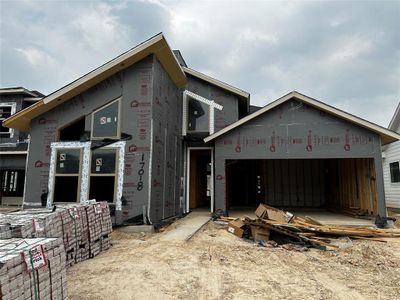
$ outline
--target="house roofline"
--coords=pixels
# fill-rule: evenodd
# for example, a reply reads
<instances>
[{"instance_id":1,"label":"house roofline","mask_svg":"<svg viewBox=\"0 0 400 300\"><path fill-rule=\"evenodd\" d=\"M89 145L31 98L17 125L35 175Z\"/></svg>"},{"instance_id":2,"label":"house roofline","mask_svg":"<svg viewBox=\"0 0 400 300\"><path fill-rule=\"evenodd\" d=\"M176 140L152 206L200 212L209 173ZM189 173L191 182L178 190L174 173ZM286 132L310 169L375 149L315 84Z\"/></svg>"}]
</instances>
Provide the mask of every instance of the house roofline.
<instances>
[{"instance_id":1,"label":"house roofline","mask_svg":"<svg viewBox=\"0 0 400 300\"><path fill-rule=\"evenodd\" d=\"M225 90L233 93L239 96L244 98L249 99L250 95L251 94L238 88L223 82L219 80L204 74L200 72L190 68L186 67L182 67L183 71L187 74L191 75L221 88Z\"/></svg>"},{"instance_id":2,"label":"house roofline","mask_svg":"<svg viewBox=\"0 0 400 300\"><path fill-rule=\"evenodd\" d=\"M7 88L0 88L0 95L18 94L22 94L27 95L33 97L38 97L42 98L43 94L42 94L39 92L35 91L31 91L25 88L21 87L11 87Z\"/></svg>"},{"instance_id":3,"label":"house roofline","mask_svg":"<svg viewBox=\"0 0 400 300\"><path fill-rule=\"evenodd\" d=\"M180 88L184 87L187 83L187 79L176 58L162 33L160 33L138 45L79 78L63 87L55 91L34 104L25 109L18 112L4 121L4 125L8 127L17 129L21 131L30 131L30 121L34 118L87 90L107 78L127 68L135 63L152 54L156 55L158 59L175 84Z\"/></svg>"},{"instance_id":4,"label":"house roofline","mask_svg":"<svg viewBox=\"0 0 400 300\"><path fill-rule=\"evenodd\" d=\"M393 131L396 131L400 122L400 102L399 102L395 111L394 115L393 115L391 120L388 126L388 130L389 129Z\"/></svg>"},{"instance_id":5,"label":"house roofline","mask_svg":"<svg viewBox=\"0 0 400 300\"><path fill-rule=\"evenodd\" d=\"M228 132L257 117L287 101L293 98L295 98L321 110L343 119L357 125L368 129L379 134L381 138L382 145L388 144L395 141L400 140L400 135L388 129L353 115L317 100L302 94L296 91L293 91L268 104L259 110L235 122L215 133L205 138L204 141L207 143Z\"/></svg>"}]
</instances>

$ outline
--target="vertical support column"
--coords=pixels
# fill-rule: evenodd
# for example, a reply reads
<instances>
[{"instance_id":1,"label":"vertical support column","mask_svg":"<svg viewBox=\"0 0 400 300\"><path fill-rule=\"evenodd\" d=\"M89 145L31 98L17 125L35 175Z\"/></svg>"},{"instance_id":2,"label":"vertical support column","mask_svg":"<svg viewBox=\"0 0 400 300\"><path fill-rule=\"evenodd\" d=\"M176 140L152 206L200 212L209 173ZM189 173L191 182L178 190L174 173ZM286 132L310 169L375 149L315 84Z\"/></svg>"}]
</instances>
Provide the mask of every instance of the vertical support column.
<instances>
[{"instance_id":1,"label":"vertical support column","mask_svg":"<svg viewBox=\"0 0 400 300\"><path fill-rule=\"evenodd\" d=\"M217 209L225 210L227 209L226 196L226 183L225 162L225 158L221 156L218 155L218 150L219 149L215 148L215 162L214 160L215 167L214 180L215 184L214 189L214 199L215 205L214 210L219 210Z\"/></svg>"},{"instance_id":2,"label":"vertical support column","mask_svg":"<svg viewBox=\"0 0 400 300\"><path fill-rule=\"evenodd\" d=\"M387 217L386 203L385 196L384 185L383 168L382 163L381 140L379 136L375 136L373 140L374 152L375 177L376 183L376 190L378 199L377 200L377 207L378 211L377 213L382 217Z\"/></svg>"},{"instance_id":3,"label":"vertical support column","mask_svg":"<svg viewBox=\"0 0 400 300\"><path fill-rule=\"evenodd\" d=\"M378 199L378 214L382 217L386 217L387 215L386 204L384 186L383 169L381 152L379 151L375 151L374 159L376 184Z\"/></svg>"}]
</instances>

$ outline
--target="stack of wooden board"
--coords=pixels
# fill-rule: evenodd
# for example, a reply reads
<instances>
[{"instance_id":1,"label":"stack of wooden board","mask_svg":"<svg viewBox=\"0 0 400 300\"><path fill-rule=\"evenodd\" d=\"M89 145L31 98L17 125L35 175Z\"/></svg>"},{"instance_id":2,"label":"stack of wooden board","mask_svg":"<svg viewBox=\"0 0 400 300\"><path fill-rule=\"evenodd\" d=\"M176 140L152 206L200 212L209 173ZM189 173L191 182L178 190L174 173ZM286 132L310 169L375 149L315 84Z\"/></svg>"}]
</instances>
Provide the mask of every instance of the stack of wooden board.
<instances>
[{"instance_id":1,"label":"stack of wooden board","mask_svg":"<svg viewBox=\"0 0 400 300\"><path fill-rule=\"evenodd\" d=\"M326 226L309 217L301 218L287 212L262 204L261 203L255 212L257 219L246 217L242 219L236 219L230 220L231 218L221 217L222 220L229 220L229 224L228 231L240 237L245 237L252 238L256 241L262 240L266 241L270 238L280 240L291 241L306 246L311 246L326 250L340 248L338 238L347 237L355 239L365 239L383 241L381 238L395 237L400 237L400 229L381 229L370 227Z\"/></svg>"},{"instance_id":2,"label":"stack of wooden board","mask_svg":"<svg viewBox=\"0 0 400 300\"><path fill-rule=\"evenodd\" d=\"M67 299L67 281L66 276L65 253L62 239L58 238L36 238L30 239L12 238L8 239L0 240L0 299Z\"/></svg>"}]
</instances>

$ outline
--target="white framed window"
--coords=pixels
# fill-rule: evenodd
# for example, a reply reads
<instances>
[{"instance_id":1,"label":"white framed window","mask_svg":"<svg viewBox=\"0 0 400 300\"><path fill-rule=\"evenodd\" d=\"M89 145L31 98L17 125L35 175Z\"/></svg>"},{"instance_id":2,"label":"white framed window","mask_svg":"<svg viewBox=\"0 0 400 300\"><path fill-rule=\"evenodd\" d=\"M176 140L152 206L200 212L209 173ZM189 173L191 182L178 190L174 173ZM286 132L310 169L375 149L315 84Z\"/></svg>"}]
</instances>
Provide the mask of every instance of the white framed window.
<instances>
[{"instance_id":1,"label":"white framed window","mask_svg":"<svg viewBox=\"0 0 400 300\"><path fill-rule=\"evenodd\" d=\"M91 123L91 140L113 139L120 139L121 133L120 134L121 124L120 120L121 112L121 97L116 99L96 110L92 112Z\"/></svg>"},{"instance_id":2,"label":"white framed window","mask_svg":"<svg viewBox=\"0 0 400 300\"><path fill-rule=\"evenodd\" d=\"M116 148L99 148L101 149L91 150L91 163L89 177L89 199L95 199L98 201L106 201L110 203L114 203L116 198L116 191L117 167L117 162L119 161L118 152Z\"/></svg>"},{"instance_id":3,"label":"white framed window","mask_svg":"<svg viewBox=\"0 0 400 300\"><path fill-rule=\"evenodd\" d=\"M16 103L12 102L6 102L4 103L0 103L0 138L13 138L14 134L14 129L11 129L3 126L3 121L12 115L16 112Z\"/></svg>"},{"instance_id":4,"label":"white framed window","mask_svg":"<svg viewBox=\"0 0 400 300\"><path fill-rule=\"evenodd\" d=\"M390 175L391 183L399 183L400 181L400 169L399 162L397 161L389 164L390 171Z\"/></svg>"},{"instance_id":5,"label":"white framed window","mask_svg":"<svg viewBox=\"0 0 400 300\"><path fill-rule=\"evenodd\" d=\"M87 183L88 179L88 169L90 153L90 142L56 142L51 144L51 154L49 175L47 205L49 208L55 203L59 203L86 202L88 195L88 187Z\"/></svg>"},{"instance_id":6,"label":"white framed window","mask_svg":"<svg viewBox=\"0 0 400 300\"><path fill-rule=\"evenodd\" d=\"M115 203L116 210L122 210L122 205L121 200L123 187L124 173L124 165L125 147L126 141L119 141L101 148L91 150L91 142L55 142L51 144L51 155L48 186L47 207L50 208L55 203L76 202L87 203L89 199L96 198L97 202L106 200L111 203ZM100 192L105 192L109 193L108 187L113 187L111 197L105 199ZM93 190L96 186L98 190Z\"/></svg>"},{"instance_id":7,"label":"white framed window","mask_svg":"<svg viewBox=\"0 0 400 300\"><path fill-rule=\"evenodd\" d=\"M194 93L186 90L183 93L183 117L182 132L184 136L191 133L205 133L210 134L214 133L214 109L222 110L224 108L222 106L212 100L205 98Z\"/></svg>"}]
</instances>

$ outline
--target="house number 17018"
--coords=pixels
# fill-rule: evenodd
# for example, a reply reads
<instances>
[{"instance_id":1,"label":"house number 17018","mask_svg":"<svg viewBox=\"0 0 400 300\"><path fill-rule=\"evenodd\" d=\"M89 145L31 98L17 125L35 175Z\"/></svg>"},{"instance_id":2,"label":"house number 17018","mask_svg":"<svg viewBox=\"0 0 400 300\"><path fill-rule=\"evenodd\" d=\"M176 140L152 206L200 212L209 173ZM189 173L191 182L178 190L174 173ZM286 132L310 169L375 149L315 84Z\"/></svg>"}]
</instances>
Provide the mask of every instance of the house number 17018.
<instances>
[{"instance_id":1,"label":"house number 17018","mask_svg":"<svg viewBox=\"0 0 400 300\"><path fill-rule=\"evenodd\" d=\"M138 171L139 179L137 186L137 190L140 191L143 189L143 181L142 179L145 171L144 170L145 163L144 158L144 152L141 157L141 161L139 162L140 168Z\"/></svg>"}]
</instances>

